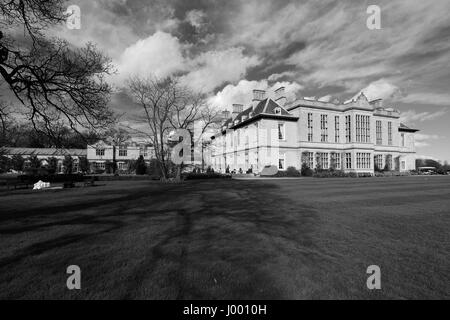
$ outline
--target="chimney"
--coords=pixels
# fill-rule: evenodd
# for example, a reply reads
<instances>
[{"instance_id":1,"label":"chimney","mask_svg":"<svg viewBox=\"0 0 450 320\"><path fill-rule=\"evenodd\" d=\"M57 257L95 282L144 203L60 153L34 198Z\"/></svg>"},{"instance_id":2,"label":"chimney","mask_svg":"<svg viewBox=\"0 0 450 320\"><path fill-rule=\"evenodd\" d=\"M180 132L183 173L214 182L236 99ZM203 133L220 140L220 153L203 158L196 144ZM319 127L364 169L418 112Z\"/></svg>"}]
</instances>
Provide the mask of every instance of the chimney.
<instances>
[{"instance_id":1,"label":"chimney","mask_svg":"<svg viewBox=\"0 0 450 320\"><path fill-rule=\"evenodd\" d=\"M383 108L383 103L382 99L377 99L370 102L370 104L374 106L375 109L379 108Z\"/></svg>"},{"instance_id":2,"label":"chimney","mask_svg":"<svg viewBox=\"0 0 450 320\"><path fill-rule=\"evenodd\" d=\"M285 95L285 87L279 87L275 92L275 100L280 106L284 107L284 106L286 103L287 99Z\"/></svg>"},{"instance_id":3,"label":"chimney","mask_svg":"<svg viewBox=\"0 0 450 320\"><path fill-rule=\"evenodd\" d=\"M230 117L230 112L228 110L224 110L223 112L222 110L222 119L225 120L229 119Z\"/></svg>"},{"instance_id":4,"label":"chimney","mask_svg":"<svg viewBox=\"0 0 450 320\"><path fill-rule=\"evenodd\" d=\"M265 94L267 93L263 90L253 90L253 100L252 100L253 102L258 101L258 102L264 100L265 98Z\"/></svg>"},{"instance_id":5,"label":"chimney","mask_svg":"<svg viewBox=\"0 0 450 320\"><path fill-rule=\"evenodd\" d=\"M251 105L252 106L252 110L254 111L259 102L265 99L265 94L267 93L263 90L255 90L257 89L253 90L253 97Z\"/></svg>"},{"instance_id":6,"label":"chimney","mask_svg":"<svg viewBox=\"0 0 450 320\"><path fill-rule=\"evenodd\" d=\"M233 120L237 115L243 111L243 105L241 104L233 104L233 109L232 116Z\"/></svg>"}]
</instances>

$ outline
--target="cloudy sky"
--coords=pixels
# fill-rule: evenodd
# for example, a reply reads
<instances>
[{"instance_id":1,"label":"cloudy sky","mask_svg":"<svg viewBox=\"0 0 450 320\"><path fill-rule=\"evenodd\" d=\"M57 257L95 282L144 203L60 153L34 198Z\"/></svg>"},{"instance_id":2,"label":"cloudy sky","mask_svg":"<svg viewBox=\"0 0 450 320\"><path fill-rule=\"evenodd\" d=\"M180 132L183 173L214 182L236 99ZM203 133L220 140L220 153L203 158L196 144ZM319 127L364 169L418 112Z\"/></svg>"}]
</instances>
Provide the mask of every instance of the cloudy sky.
<instances>
[{"instance_id":1,"label":"cloudy sky","mask_svg":"<svg viewBox=\"0 0 450 320\"><path fill-rule=\"evenodd\" d=\"M386 104L400 110L405 124L421 130L417 137L418 154L430 156L444 160L450 160L450 0L328 1L258 0L71 0L70 4L78 5L81 9L81 30L60 29L57 33L78 46L92 40L112 58L117 67L118 75L111 79L119 89L112 99L112 105L116 110L133 113L135 107L120 89L126 79L132 74L165 76L177 73L188 86L209 94L211 103L224 108L235 102L248 103L253 88L272 90L282 84L286 86L290 98L312 96L326 100L334 99L347 100L362 90L370 99L383 98ZM381 9L381 30L369 30L365 24L369 15L366 11L369 5L378 5Z\"/></svg>"}]
</instances>

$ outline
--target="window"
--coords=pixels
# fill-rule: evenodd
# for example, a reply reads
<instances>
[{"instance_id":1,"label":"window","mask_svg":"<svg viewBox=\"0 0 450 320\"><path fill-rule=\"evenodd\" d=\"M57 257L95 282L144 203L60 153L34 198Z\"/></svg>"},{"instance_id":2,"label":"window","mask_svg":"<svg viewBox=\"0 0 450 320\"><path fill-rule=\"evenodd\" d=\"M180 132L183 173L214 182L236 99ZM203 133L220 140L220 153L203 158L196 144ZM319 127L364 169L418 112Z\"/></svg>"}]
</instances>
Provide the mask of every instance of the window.
<instances>
[{"instance_id":1,"label":"window","mask_svg":"<svg viewBox=\"0 0 450 320\"><path fill-rule=\"evenodd\" d=\"M281 114L281 108L278 107L274 109L275 114Z\"/></svg>"},{"instance_id":2,"label":"window","mask_svg":"<svg viewBox=\"0 0 450 320\"><path fill-rule=\"evenodd\" d=\"M328 169L329 167L329 162L328 153L320 153L317 155L319 155L318 159L321 167L323 169Z\"/></svg>"},{"instance_id":3,"label":"window","mask_svg":"<svg viewBox=\"0 0 450 320\"><path fill-rule=\"evenodd\" d=\"M96 168L99 169L104 170L105 168L105 162L96 162L95 165Z\"/></svg>"},{"instance_id":4,"label":"window","mask_svg":"<svg viewBox=\"0 0 450 320\"><path fill-rule=\"evenodd\" d=\"M122 171L127 170L127 163L123 162L118 162L118 169Z\"/></svg>"},{"instance_id":5,"label":"window","mask_svg":"<svg viewBox=\"0 0 450 320\"><path fill-rule=\"evenodd\" d=\"M346 164L346 169L351 169L352 167L352 157L351 153L347 153L345 154Z\"/></svg>"},{"instance_id":6,"label":"window","mask_svg":"<svg viewBox=\"0 0 450 320\"><path fill-rule=\"evenodd\" d=\"M379 120L377 120L376 123L376 143L377 145L381 145L382 143L382 122Z\"/></svg>"},{"instance_id":7,"label":"window","mask_svg":"<svg viewBox=\"0 0 450 320\"><path fill-rule=\"evenodd\" d=\"M349 143L351 142L351 117L352 116L349 115L345 116L346 126L346 142Z\"/></svg>"},{"instance_id":8,"label":"window","mask_svg":"<svg viewBox=\"0 0 450 320\"><path fill-rule=\"evenodd\" d=\"M278 136L279 140L284 140L285 138L285 127L283 123L278 123Z\"/></svg>"},{"instance_id":9,"label":"window","mask_svg":"<svg viewBox=\"0 0 450 320\"><path fill-rule=\"evenodd\" d=\"M405 135L403 132L401 135L401 146L404 147L405 145Z\"/></svg>"},{"instance_id":10,"label":"window","mask_svg":"<svg viewBox=\"0 0 450 320\"><path fill-rule=\"evenodd\" d=\"M127 147L125 146L119 146L119 156L122 157L126 157L127 155Z\"/></svg>"},{"instance_id":11,"label":"window","mask_svg":"<svg viewBox=\"0 0 450 320\"><path fill-rule=\"evenodd\" d=\"M359 142L366 143L370 142L370 117L365 115L356 115L356 142Z\"/></svg>"},{"instance_id":12,"label":"window","mask_svg":"<svg viewBox=\"0 0 450 320\"><path fill-rule=\"evenodd\" d=\"M388 145L392 145L393 141L392 140L392 122L388 122Z\"/></svg>"},{"instance_id":13,"label":"window","mask_svg":"<svg viewBox=\"0 0 450 320\"><path fill-rule=\"evenodd\" d=\"M96 149L96 156L104 156L105 154L105 149Z\"/></svg>"},{"instance_id":14,"label":"window","mask_svg":"<svg viewBox=\"0 0 450 320\"><path fill-rule=\"evenodd\" d=\"M341 155L339 153L335 153L334 155L335 167L337 169L341 169Z\"/></svg>"},{"instance_id":15,"label":"window","mask_svg":"<svg viewBox=\"0 0 450 320\"><path fill-rule=\"evenodd\" d=\"M143 145L142 144L139 148L139 154L143 156L144 158L148 156L148 150L147 146ZM221 142L220 140L219 145Z\"/></svg>"},{"instance_id":16,"label":"window","mask_svg":"<svg viewBox=\"0 0 450 320\"><path fill-rule=\"evenodd\" d=\"M306 163L309 168L314 168L314 156L313 152L307 152L306 155Z\"/></svg>"},{"instance_id":17,"label":"window","mask_svg":"<svg viewBox=\"0 0 450 320\"><path fill-rule=\"evenodd\" d=\"M370 132L371 130L370 125L371 121L370 116L365 116L365 124L366 122L365 129L365 136L366 136L365 140L366 143L370 143L371 141Z\"/></svg>"},{"instance_id":18,"label":"window","mask_svg":"<svg viewBox=\"0 0 450 320\"><path fill-rule=\"evenodd\" d=\"M321 115L321 142L327 142L328 140L328 116L326 115Z\"/></svg>"},{"instance_id":19,"label":"window","mask_svg":"<svg viewBox=\"0 0 450 320\"><path fill-rule=\"evenodd\" d=\"M379 154L374 157L374 161L376 166L379 170L382 170L383 168L383 155Z\"/></svg>"},{"instance_id":20,"label":"window","mask_svg":"<svg viewBox=\"0 0 450 320\"><path fill-rule=\"evenodd\" d=\"M279 153L279 162L278 169L280 170L284 170L285 168L285 154L283 153Z\"/></svg>"},{"instance_id":21,"label":"window","mask_svg":"<svg viewBox=\"0 0 450 320\"><path fill-rule=\"evenodd\" d=\"M371 154L369 153L357 153L357 169L370 169L371 167Z\"/></svg>"},{"instance_id":22,"label":"window","mask_svg":"<svg viewBox=\"0 0 450 320\"><path fill-rule=\"evenodd\" d=\"M405 170L406 168L406 162L405 161L401 161L401 170Z\"/></svg>"},{"instance_id":23,"label":"window","mask_svg":"<svg viewBox=\"0 0 450 320\"><path fill-rule=\"evenodd\" d=\"M356 142L361 142L361 115L356 115Z\"/></svg>"},{"instance_id":24,"label":"window","mask_svg":"<svg viewBox=\"0 0 450 320\"><path fill-rule=\"evenodd\" d=\"M335 143L339 143L340 139L340 135L339 120L339 116L335 116Z\"/></svg>"},{"instance_id":25,"label":"window","mask_svg":"<svg viewBox=\"0 0 450 320\"><path fill-rule=\"evenodd\" d=\"M308 113L308 120L307 118L308 124L308 142L312 142L313 140L313 115L312 113Z\"/></svg>"}]
</instances>

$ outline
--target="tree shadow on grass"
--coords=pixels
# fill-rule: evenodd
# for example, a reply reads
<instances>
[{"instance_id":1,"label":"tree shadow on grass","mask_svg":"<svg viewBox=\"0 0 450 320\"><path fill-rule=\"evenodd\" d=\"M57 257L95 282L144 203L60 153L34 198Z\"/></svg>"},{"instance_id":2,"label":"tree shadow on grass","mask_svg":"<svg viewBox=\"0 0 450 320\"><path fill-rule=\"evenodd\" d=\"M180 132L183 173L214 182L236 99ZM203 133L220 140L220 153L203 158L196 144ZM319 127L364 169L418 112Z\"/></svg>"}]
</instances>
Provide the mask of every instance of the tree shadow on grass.
<instances>
[{"instance_id":1,"label":"tree shadow on grass","mask_svg":"<svg viewBox=\"0 0 450 320\"><path fill-rule=\"evenodd\" d=\"M285 255L291 254L296 247L307 247L311 250L304 250L304 255L309 255L315 249L311 234L318 223L318 217L312 208L296 206L292 201L278 194L277 201L273 201L273 193L278 187L268 184L240 182L222 187L208 183L198 184L194 190L186 190L182 197L187 201L196 197L200 206L193 209L188 206L177 209L176 226L166 233L164 238L151 246L145 254L145 260L129 275L127 289L123 298L150 298L193 299L284 299L287 295L274 276L278 270L268 270L266 266L284 263ZM150 286L161 280L160 276L164 278L165 293L155 293L151 296L146 295L145 286ZM166 267L165 273L160 272Z\"/></svg>"},{"instance_id":2,"label":"tree shadow on grass","mask_svg":"<svg viewBox=\"0 0 450 320\"><path fill-rule=\"evenodd\" d=\"M279 186L264 182L228 181L207 181L176 185L163 185L150 193L144 188L123 190L123 195L114 198L49 207L43 212L36 213L31 207L16 211L16 222L31 217L42 218L45 222L4 228L0 232L11 236L25 232L42 232L52 227L76 225L99 226L98 230L76 234L70 233L48 240L36 242L16 252L11 256L0 260L0 267L12 266L19 263L22 259L70 245L84 243L86 250L106 233L113 235L126 227L131 229L157 223L172 223L159 238L149 235L150 243L142 245L142 260L125 275L125 288L121 298L184 299L279 299L289 297L284 284L279 282L278 272L290 272L285 264L296 254L313 260L314 242L311 236L320 221L314 209L306 206L299 207L297 203L281 194ZM157 222L158 218L166 215L169 211L177 213L171 222ZM95 209L92 213L82 212ZM281 271L270 269L280 267ZM113 242L112 246L122 244Z\"/></svg>"}]
</instances>

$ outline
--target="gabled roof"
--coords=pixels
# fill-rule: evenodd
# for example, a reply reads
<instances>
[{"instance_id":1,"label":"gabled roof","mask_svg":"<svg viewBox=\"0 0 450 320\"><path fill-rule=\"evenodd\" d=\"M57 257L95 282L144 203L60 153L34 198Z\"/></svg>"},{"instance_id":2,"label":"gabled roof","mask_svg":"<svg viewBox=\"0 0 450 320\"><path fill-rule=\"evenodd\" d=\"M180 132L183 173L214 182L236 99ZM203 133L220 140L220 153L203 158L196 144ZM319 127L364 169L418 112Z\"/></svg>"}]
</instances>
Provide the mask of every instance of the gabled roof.
<instances>
[{"instance_id":1,"label":"gabled roof","mask_svg":"<svg viewBox=\"0 0 450 320\"><path fill-rule=\"evenodd\" d=\"M266 98L258 103L255 108L249 107L237 115L234 119L230 118L226 120L222 126L222 133L226 131L230 124L230 129L236 129L244 125L247 125L257 120L262 118L277 119L289 121L297 121L298 117L295 116L288 112L285 108L281 106L275 101L269 98ZM276 109L280 109L280 113L276 113Z\"/></svg>"},{"instance_id":2,"label":"gabled roof","mask_svg":"<svg viewBox=\"0 0 450 320\"><path fill-rule=\"evenodd\" d=\"M237 122L241 122L243 118L248 119L250 116L251 111L252 113L252 107L250 107L246 109L237 115L233 122L237 120L239 121Z\"/></svg>"}]
</instances>

